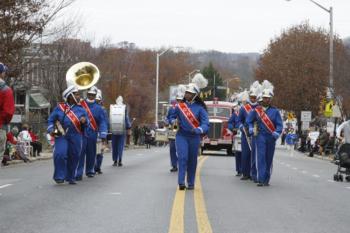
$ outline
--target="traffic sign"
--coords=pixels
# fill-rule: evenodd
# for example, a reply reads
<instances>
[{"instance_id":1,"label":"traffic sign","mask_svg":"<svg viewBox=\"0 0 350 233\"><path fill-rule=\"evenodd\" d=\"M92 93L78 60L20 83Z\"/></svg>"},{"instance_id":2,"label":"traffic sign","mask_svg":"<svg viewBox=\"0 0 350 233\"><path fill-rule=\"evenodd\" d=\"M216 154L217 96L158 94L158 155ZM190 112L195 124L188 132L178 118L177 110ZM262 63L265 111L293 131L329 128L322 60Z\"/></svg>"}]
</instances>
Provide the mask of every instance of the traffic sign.
<instances>
[{"instance_id":1,"label":"traffic sign","mask_svg":"<svg viewBox=\"0 0 350 233\"><path fill-rule=\"evenodd\" d=\"M341 113L340 109L338 105L334 105L332 109L333 110L332 115L332 117L337 118L341 118Z\"/></svg>"},{"instance_id":2,"label":"traffic sign","mask_svg":"<svg viewBox=\"0 0 350 233\"><path fill-rule=\"evenodd\" d=\"M304 122L310 122L312 118L312 112L310 111L301 111L301 121Z\"/></svg>"},{"instance_id":3,"label":"traffic sign","mask_svg":"<svg viewBox=\"0 0 350 233\"><path fill-rule=\"evenodd\" d=\"M310 123L309 121L303 121L302 124L302 130L308 130L310 126L309 122Z\"/></svg>"}]
</instances>

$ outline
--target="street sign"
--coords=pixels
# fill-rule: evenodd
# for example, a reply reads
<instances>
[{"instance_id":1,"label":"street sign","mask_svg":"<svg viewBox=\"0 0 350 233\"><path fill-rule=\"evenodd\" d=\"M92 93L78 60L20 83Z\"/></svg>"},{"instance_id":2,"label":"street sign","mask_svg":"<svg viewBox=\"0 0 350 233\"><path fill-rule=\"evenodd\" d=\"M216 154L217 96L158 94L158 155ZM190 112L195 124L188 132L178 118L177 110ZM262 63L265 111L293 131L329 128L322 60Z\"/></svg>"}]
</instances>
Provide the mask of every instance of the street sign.
<instances>
[{"instance_id":1,"label":"street sign","mask_svg":"<svg viewBox=\"0 0 350 233\"><path fill-rule=\"evenodd\" d=\"M301 111L301 121L304 122L310 122L312 118L312 112L310 111Z\"/></svg>"},{"instance_id":2,"label":"street sign","mask_svg":"<svg viewBox=\"0 0 350 233\"><path fill-rule=\"evenodd\" d=\"M334 105L332 109L333 110L332 117L336 118L340 118L341 117L341 113L340 109L338 105Z\"/></svg>"},{"instance_id":3,"label":"street sign","mask_svg":"<svg viewBox=\"0 0 350 233\"><path fill-rule=\"evenodd\" d=\"M309 122L310 123L309 121L303 121L302 124L302 130L308 130L310 126Z\"/></svg>"}]
</instances>

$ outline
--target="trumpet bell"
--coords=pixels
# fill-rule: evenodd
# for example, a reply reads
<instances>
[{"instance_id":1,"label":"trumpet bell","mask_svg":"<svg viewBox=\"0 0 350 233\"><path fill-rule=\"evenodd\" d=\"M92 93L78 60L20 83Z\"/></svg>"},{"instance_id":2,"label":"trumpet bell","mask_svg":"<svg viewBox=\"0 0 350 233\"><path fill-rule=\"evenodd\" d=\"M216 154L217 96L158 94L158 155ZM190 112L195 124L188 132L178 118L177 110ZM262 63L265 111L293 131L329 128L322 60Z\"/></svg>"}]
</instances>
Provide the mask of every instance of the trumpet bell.
<instances>
[{"instance_id":1,"label":"trumpet bell","mask_svg":"<svg viewBox=\"0 0 350 233\"><path fill-rule=\"evenodd\" d=\"M98 81L100 77L100 72L96 65L92 63L88 62L80 62L70 67L66 74L66 78L67 86L74 85L80 90L84 90L89 88L95 85Z\"/></svg>"}]
</instances>

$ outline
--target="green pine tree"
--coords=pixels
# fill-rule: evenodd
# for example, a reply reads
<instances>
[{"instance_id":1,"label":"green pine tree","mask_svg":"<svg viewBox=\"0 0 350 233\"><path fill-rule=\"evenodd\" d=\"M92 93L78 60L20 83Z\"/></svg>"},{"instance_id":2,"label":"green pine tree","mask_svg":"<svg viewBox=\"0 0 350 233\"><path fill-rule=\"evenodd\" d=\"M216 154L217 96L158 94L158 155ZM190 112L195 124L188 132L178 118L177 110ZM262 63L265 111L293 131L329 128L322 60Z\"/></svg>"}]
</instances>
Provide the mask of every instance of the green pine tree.
<instances>
[{"instance_id":1,"label":"green pine tree","mask_svg":"<svg viewBox=\"0 0 350 233\"><path fill-rule=\"evenodd\" d=\"M215 97L216 97L220 100L225 100L226 94L226 90L220 90L216 88L219 86L224 86L223 83L223 81L220 74L214 67L212 63L211 62L207 65L209 66L204 67L201 72L202 73L204 77L208 79L208 86L204 89L201 91L205 92L211 90L212 95L205 98L203 99L206 100L213 100L215 93ZM215 78L215 86L214 83L214 76Z\"/></svg>"}]
</instances>

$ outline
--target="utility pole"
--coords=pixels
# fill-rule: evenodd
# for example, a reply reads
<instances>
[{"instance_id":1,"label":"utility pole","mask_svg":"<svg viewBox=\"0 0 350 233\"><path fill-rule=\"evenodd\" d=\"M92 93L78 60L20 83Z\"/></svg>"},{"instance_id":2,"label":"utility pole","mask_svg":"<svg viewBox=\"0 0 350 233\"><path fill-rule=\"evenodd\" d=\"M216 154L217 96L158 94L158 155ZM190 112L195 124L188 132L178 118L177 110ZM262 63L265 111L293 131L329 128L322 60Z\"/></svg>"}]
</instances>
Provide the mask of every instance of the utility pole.
<instances>
[{"instance_id":1,"label":"utility pole","mask_svg":"<svg viewBox=\"0 0 350 233\"><path fill-rule=\"evenodd\" d=\"M213 100L216 96L216 77L214 72L214 83L213 96Z\"/></svg>"}]
</instances>

